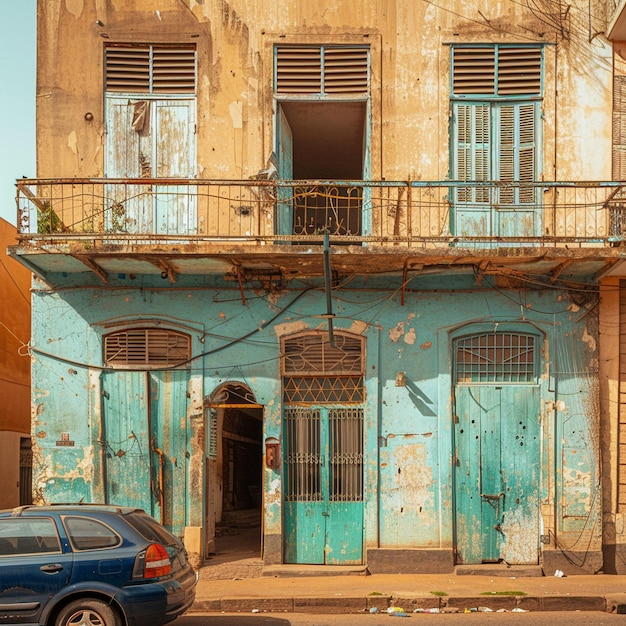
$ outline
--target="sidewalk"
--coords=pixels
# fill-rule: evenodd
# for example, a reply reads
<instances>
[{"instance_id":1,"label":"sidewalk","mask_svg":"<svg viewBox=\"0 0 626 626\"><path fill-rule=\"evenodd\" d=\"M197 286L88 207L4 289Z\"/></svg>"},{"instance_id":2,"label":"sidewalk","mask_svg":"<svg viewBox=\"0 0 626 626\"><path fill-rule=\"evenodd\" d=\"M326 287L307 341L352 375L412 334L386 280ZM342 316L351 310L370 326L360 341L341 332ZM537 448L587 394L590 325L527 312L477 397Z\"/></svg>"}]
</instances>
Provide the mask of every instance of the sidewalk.
<instances>
[{"instance_id":1,"label":"sidewalk","mask_svg":"<svg viewBox=\"0 0 626 626\"><path fill-rule=\"evenodd\" d=\"M605 611L626 614L626 576L599 575L559 577L553 576L528 576L529 569L500 566L489 569L492 575L464 575L457 573L441 575L385 574L368 575L366 568L325 567L292 565L264 567L255 545L248 542L244 533L222 543L226 547L200 569L196 600L190 612L290 612L313 613L355 613L373 611L385 612L388 607L399 607L409 614L417 610L452 612L484 608L492 610L561 611Z\"/></svg>"}]
</instances>

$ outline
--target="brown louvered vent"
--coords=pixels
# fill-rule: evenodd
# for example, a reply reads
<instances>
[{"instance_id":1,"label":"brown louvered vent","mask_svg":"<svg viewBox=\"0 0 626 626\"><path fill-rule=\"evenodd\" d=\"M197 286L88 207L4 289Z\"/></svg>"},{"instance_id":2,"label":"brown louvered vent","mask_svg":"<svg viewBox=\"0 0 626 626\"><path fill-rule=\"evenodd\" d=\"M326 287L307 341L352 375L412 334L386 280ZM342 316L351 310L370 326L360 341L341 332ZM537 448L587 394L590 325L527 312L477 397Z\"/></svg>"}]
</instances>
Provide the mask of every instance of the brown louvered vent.
<instances>
[{"instance_id":1,"label":"brown louvered vent","mask_svg":"<svg viewBox=\"0 0 626 626\"><path fill-rule=\"evenodd\" d=\"M478 48L458 47L453 48L453 90L455 95L491 95L504 96L527 95L539 95L541 91L541 47L515 47L495 46Z\"/></svg>"},{"instance_id":2,"label":"brown louvered vent","mask_svg":"<svg viewBox=\"0 0 626 626\"><path fill-rule=\"evenodd\" d=\"M104 336L104 358L106 365L113 366L142 367L151 367L174 366L182 364L190 359L190 341L189 336L179 332L164 329L146 328L140 328L116 332Z\"/></svg>"},{"instance_id":3,"label":"brown louvered vent","mask_svg":"<svg viewBox=\"0 0 626 626\"><path fill-rule=\"evenodd\" d=\"M281 46L276 49L276 79L275 92L280 93L344 94L367 93L369 89L369 50L365 47L354 48L321 46L303 47L296 46L290 47Z\"/></svg>"},{"instance_id":4,"label":"brown louvered vent","mask_svg":"<svg viewBox=\"0 0 626 626\"><path fill-rule=\"evenodd\" d=\"M195 48L191 46L110 46L106 48L105 63L106 90L110 92L145 93L173 93L177 94L195 93L195 79L196 69Z\"/></svg>"},{"instance_id":5,"label":"brown louvered vent","mask_svg":"<svg viewBox=\"0 0 626 626\"><path fill-rule=\"evenodd\" d=\"M619 75L614 77L613 84L612 145L612 174L613 180L626 180L626 76Z\"/></svg>"}]
</instances>

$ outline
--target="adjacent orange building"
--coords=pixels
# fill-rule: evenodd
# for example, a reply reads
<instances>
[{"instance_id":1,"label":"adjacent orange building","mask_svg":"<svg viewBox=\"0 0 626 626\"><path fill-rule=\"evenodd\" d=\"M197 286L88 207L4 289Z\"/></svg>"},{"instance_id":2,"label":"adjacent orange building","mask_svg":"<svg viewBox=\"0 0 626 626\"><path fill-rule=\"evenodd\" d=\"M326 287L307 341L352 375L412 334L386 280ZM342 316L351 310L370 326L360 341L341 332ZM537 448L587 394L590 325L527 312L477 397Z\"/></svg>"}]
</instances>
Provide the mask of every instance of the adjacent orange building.
<instances>
[{"instance_id":1,"label":"adjacent orange building","mask_svg":"<svg viewBox=\"0 0 626 626\"><path fill-rule=\"evenodd\" d=\"M31 274L27 269L6 255L6 247L15 243L16 228L0 218L0 399L0 495L0 508L7 508L30 502L32 498L31 483L30 394L30 359L26 349L30 336L30 296Z\"/></svg>"}]
</instances>

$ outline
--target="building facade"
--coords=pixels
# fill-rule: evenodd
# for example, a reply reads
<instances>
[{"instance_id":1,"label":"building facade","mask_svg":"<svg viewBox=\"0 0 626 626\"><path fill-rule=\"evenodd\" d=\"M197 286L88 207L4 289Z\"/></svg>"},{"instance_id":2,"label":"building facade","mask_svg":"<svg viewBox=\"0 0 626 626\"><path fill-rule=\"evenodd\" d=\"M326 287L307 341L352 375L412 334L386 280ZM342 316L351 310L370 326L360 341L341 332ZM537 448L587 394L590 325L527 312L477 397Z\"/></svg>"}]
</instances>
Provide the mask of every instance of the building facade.
<instances>
[{"instance_id":1,"label":"building facade","mask_svg":"<svg viewBox=\"0 0 626 626\"><path fill-rule=\"evenodd\" d=\"M0 411L0 510L32 502L32 450L30 434L30 360L28 352L31 313L30 306L30 293L31 273L6 254L7 247L16 243L17 228L0 218L0 395L4 399Z\"/></svg>"},{"instance_id":2,"label":"building facade","mask_svg":"<svg viewBox=\"0 0 626 626\"><path fill-rule=\"evenodd\" d=\"M363 564L373 572L443 572L461 564L505 563L584 573L622 569L617 484L620 480L618 413L610 405L620 375L609 355L619 344L624 192L616 171L615 58L608 31L617 9L611 1L574 3L566 12L553 0L425 3L381 0L318 2L128 0L123 6L96 3L38 2L38 177L18 181L20 240L10 253L33 272L33 384L34 490L39 501L100 501L141 506L183 538L198 563L214 550L216 526L232 511L258 511L264 563Z\"/></svg>"}]
</instances>

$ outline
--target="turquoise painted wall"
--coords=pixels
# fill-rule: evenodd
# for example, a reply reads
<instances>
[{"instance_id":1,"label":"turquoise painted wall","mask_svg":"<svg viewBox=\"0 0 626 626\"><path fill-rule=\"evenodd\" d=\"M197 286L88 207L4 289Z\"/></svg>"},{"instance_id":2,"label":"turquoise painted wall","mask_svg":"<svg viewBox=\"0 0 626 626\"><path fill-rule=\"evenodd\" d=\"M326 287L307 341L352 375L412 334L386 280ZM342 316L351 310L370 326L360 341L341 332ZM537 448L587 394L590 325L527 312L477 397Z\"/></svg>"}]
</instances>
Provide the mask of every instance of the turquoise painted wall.
<instances>
[{"instance_id":1,"label":"turquoise painted wall","mask_svg":"<svg viewBox=\"0 0 626 626\"><path fill-rule=\"evenodd\" d=\"M454 276L414 280L401 306L400 284L395 279L355 281L332 294L336 328L364 334L367 340L366 403L365 541L368 546L450 548L453 542L452 419L450 337L465 325L492 329L503 323L522 332L532 329L544 338L541 348L542 500L553 503L560 529L575 533L599 521L599 481L596 320L593 297L587 305L575 302L563 290L525 291L494 289L486 279L480 289L473 284L473 277ZM102 500L103 484L99 416L102 334L121 327L157 323L190 333L192 340L191 377L201 381L203 397L209 396L216 387L231 380L247 384L265 409L265 437L281 437L279 335L326 326L324 289L292 285L285 293L269 295L261 290L247 289L245 306L237 288L208 279L172 285L153 277L132 281L122 275L106 290L78 284L54 292L37 282L33 297L33 433L37 445L33 470L35 489L45 501ZM265 533L280 533L280 474L266 469L265 484L269 504ZM196 495L188 514L198 519ZM398 373L404 373L405 386L395 386Z\"/></svg>"}]
</instances>

